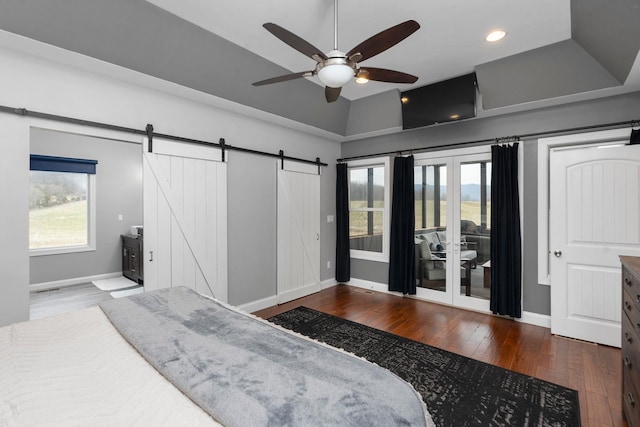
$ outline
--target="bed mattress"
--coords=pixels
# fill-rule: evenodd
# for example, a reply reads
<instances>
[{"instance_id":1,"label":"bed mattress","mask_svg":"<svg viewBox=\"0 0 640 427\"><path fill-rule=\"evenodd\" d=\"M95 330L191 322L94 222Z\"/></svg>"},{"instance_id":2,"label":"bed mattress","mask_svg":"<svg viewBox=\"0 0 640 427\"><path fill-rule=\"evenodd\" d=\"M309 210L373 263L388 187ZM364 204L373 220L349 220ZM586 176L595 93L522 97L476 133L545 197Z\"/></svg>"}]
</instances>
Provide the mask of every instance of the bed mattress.
<instances>
[{"instance_id":1,"label":"bed mattress","mask_svg":"<svg viewBox=\"0 0 640 427\"><path fill-rule=\"evenodd\" d=\"M131 347L113 327L100 308L95 307L50 318L14 324L0 329L0 426L216 426L220 425L162 376Z\"/></svg>"}]
</instances>

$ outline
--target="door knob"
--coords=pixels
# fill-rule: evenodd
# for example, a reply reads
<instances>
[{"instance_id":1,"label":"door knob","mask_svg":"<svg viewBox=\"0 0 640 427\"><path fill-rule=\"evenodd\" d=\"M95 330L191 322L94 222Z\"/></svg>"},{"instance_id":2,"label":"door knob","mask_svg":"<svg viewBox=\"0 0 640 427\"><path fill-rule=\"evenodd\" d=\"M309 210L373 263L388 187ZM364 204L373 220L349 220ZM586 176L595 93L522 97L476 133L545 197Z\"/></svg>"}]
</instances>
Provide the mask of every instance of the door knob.
<instances>
[{"instance_id":1,"label":"door knob","mask_svg":"<svg viewBox=\"0 0 640 427\"><path fill-rule=\"evenodd\" d=\"M557 257L560 257L562 255L562 251L558 250L556 250L552 253Z\"/></svg>"}]
</instances>

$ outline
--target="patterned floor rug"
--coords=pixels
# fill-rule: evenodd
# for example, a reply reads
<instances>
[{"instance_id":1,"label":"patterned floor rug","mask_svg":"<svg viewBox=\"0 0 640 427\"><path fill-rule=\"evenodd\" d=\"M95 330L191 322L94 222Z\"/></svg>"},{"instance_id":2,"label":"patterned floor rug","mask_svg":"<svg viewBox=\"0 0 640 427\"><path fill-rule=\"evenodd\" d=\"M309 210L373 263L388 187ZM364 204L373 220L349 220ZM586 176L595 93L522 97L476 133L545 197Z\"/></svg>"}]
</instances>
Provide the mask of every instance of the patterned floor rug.
<instances>
[{"instance_id":1,"label":"patterned floor rug","mask_svg":"<svg viewBox=\"0 0 640 427\"><path fill-rule=\"evenodd\" d=\"M581 426L577 391L462 356L360 324L304 307L299 307L270 318L271 322L355 354L390 370L413 385L424 399L436 425L444 426Z\"/></svg>"}]
</instances>

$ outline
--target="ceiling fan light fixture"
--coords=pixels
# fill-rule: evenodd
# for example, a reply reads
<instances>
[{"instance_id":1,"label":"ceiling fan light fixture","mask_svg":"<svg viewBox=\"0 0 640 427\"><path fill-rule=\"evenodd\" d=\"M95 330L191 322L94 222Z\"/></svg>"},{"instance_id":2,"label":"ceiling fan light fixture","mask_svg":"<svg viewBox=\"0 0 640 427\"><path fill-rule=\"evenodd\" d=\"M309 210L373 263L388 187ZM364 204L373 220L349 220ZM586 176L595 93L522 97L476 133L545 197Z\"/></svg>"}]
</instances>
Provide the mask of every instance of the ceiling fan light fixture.
<instances>
[{"instance_id":1,"label":"ceiling fan light fixture","mask_svg":"<svg viewBox=\"0 0 640 427\"><path fill-rule=\"evenodd\" d=\"M496 42L502 39L506 36L506 32L503 30L495 30L491 32L484 39L488 42Z\"/></svg>"},{"instance_id":2,"label":"ceiling fan light fixture","mask_svg":"<svg viewBox=\"0 0 640 427\"><path fill-rule=\"evenodd\" d=\"M365 84L369 82L369 72L365 70L359 70L356 74L356 83L361 84Z\"/></svg>"},{"instance_id":3,"label":"ceiling fan light fixture","mask_svg":"<svg viewBox=\"0 0 640 427\"><path fill-rule=\"evenodd\" d=\"M319 79L325 86L333 88L340 88L350 81L354 76L354 71L351 66L344 64L329 64L319 69L317 74Z\"/></svg>"}]
</instances>

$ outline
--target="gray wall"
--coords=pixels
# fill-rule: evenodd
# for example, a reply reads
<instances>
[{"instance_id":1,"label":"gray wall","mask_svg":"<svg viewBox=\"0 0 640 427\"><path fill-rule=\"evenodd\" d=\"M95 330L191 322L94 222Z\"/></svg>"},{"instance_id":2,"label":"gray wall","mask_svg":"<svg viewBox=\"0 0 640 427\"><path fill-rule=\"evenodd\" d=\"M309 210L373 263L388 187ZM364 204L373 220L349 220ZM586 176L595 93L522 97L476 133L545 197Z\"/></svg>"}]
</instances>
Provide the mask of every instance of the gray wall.
<instances>
[{"instance_id":1,"label":"gray wall","mask_svg":"<svg viewBox=\"0 0 640 427\"><path fill-rule=\"evenodd\" d=\"M275 296L276 294L277 175L277 159L231 151L228 166L228 261L229 303L239 305ZM339 154L339 146L335 144L326 144L313 154L320 156L323 161L328 161L330 165L321 169L321 210L320 214L321 244L320 278L325 281L334 277L335 243L335 223L327 223L327 215L335 215L335 159ZM326 269L327 261L331 261L331 267Z\"/></svg>"},{"instance_id":2,"label":"gray wall","mask_svg":"<svg viewBox=\"0 0 640 427\"><path fill-rule=\"evenodd\" d=\"M130 225L142 225L142 158L141 145L80 135L33 128L31 132L30 150L32 154L36 154L97 160L96 187L96 250L85 252L30 257L30 284L36 284L46 282L80 278L122 271L120 235L129 233ZM120 214L124 216L122 222L117 218Z\"/></svg>"},{"instance_id":3,"label":"gray wall","mask_svg":"<svg viewBox=\"0 0 640 427\"><path fill-rule=\"evenodd\" d=\"M635 93L597 100L587 101L495 117L482 118L428 127L405 132L343 143L342 148L342 158L402 150L425 148L470 141L517 135L624 121L636 120L640 118L640 91ZM550 315L550 297L549 286L537 284L537 199L538 195L537 182L538 171L537 156L538 142L537 138L525 138L523 154L524 162L523 203L522 217L523 223L523 259L524 271L523 294L524 310L529 312ZM388 264L361 260L352 260L352 277L385 284L388 283Z\"/></svg>"}]
</instances>

